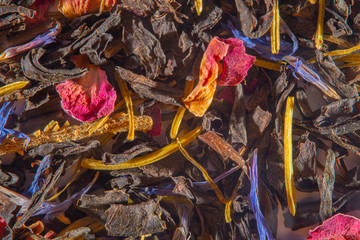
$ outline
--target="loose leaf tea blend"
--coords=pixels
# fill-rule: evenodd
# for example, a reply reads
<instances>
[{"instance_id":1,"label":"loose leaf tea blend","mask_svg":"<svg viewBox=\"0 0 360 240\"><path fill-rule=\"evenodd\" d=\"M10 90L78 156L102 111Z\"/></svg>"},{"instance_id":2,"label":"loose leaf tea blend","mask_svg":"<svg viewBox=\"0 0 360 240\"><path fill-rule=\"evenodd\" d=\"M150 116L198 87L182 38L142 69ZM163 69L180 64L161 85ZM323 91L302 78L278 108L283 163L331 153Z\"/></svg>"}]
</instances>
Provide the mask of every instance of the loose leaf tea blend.
<instances>
[{"instance_id":1,"label":"loose leaf tea blend","mask_svg":"<svg viewBox=\"0 0 360 240\"><path fill-rule=\"evenodd\" d=\"M300 236L304 239L359 239L359 211L360 109L359 93L360 53L360 1L220 0L93 0L5 0L0 2L0 211L0 239L216 239L289 239Z\"/></svg>"}]
</instances>

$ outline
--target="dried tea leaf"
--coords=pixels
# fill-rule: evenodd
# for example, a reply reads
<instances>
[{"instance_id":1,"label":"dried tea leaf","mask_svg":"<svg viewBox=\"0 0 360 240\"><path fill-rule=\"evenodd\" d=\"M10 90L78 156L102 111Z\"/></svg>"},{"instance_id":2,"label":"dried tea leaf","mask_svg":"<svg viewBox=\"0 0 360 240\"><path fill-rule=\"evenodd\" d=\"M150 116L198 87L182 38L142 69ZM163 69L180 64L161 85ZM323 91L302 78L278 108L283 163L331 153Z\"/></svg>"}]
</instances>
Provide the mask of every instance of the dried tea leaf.
<instances>
[{"instance_id":1,"label":"dried tea leaf","mask_svg":"<svg viewBox=\"0 0 360 240\"><path fill-rule=\"evenodd\" d=\"M123 79L129 83L134 91L142 97L153 99L166 104L174 105L179 106L183 105L178 101L183 95L182 91L178 90L179 89L169 87L168 85L163 83L154 81L149 79L144 76L136 74L130 71L120 67L116 67L115 70L119 75Z\"/></svg>"},{"instance_id":2,"label":"dried tea leaf","mask_svg":"<svg viewBox=\"0 0 360 240\"><path fill-rule=\"evenodd\" d=\"M138 236L163 232L166 228L165 222L161 219L162 209L160 205L159 200L154 199L139 204L129 205L111 204L110 208L106 211L107 217L105 227L108 232L108 236Z\"/></svg>"}]
</instances>

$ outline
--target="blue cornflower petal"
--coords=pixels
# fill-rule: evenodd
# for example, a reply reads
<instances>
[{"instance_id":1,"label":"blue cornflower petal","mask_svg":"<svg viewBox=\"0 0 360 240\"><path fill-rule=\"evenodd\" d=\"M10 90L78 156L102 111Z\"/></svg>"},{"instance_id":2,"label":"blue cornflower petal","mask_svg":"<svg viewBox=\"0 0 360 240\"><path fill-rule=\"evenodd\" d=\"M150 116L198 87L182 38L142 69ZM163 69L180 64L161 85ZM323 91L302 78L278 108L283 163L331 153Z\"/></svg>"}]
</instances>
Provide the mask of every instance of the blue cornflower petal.
<instances>
[{"instance_id":1,"label":"blue cornflower petal","mask_svg":"<svg viewBox=\"0 0 360 240\"><path fill-rule=\"evenodd\" d=\"M305 80L315 85L316 86L324 93L328 96L335 99L340 99L340 98L336 92L336 91L332 89L329 85L322 81L320 77L313 68L312 65L307 65L305 64L303 59L299 57L288 56L283 59L290 64L288 67L294 71L294 77L298 78L298 76L302 77Z\"/></svg>"},{"instance_id":2,"label":"blue cornflower petal","mask_svg":"<svg viewBox=\"0 0 360 240\"><path fill-rule=\"evenodd\" d=\"M17 130L7 129L4 128L7 122L8 118L12 111L12 105L14 105L10 102L7 102L3 104L0 110L0 143L9 135L13 135L19 138L26 138L27 140L27 144L25 145L27 146L30 140L30 138L26 135L25 134L18 131ZM26 147L25 148L26 151Z\"/></svg>"},{"instance_id":3,"label":"blue cornflower petal","mask_svg":"<svg viewBox=\"0 0 360 240\"><path fill-rule=\"evenodd\" d=\"M230 16L231 21L228 21L227 24L221 23L222 27L228 30L232 31L235 37L243 41L244 46L252 49L259 53L262 57L273 60L283 60L284 56L289 56L294 54L298 48L298 41L295 36L290 29L282 19L281 22L281 26L288 34L292 38L293 44L283 41L280 42L280 49L279 54L271 54L271 41L269 36L259 38L255 39L251 39L245 36L240 29L238 22L235 16Z\"/></svg>"},{"instance_id":4,"label":"blue cornflower petal","mask_svg":"<svg viewBox=\"0 0 360 240\"><path fill-rule=\"evenodd\" d=\"M250 195L251 202L253 211L256 219L258 232L259 234L260 240L273 239L274 239L271 231L261 211L257 194L258 183L258 179L257 158L257 149L254 150L252 161L252 165L250 173L251 186Z\"/></svg>"},{"instance_id":5,"label":"blue cornflower petal","mask_svg":"<svg viewBox=\"0 0 360 240\"><path fill-rule=\"evenodd\" d=\"M43 172L50 167L50 161L52 157L52 155L46 155L42 160L40 163L39 167L37 169L34 179L31 184L30 188L23 194L26 196L30 196L37 192L39 189L40 183L44 184L45 180L44 177Z\"/></svg>"}]
</instances>

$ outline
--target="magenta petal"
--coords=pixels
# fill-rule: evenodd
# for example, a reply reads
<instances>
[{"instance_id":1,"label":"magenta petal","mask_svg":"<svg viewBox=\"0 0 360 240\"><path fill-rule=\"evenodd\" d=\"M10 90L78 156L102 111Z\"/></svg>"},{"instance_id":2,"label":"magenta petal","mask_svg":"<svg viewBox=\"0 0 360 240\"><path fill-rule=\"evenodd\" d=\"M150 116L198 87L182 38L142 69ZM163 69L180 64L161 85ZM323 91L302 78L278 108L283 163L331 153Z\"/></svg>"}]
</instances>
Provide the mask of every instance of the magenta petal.
<instances>
[{"instance_id":1,"label":"magenta petal","mask_svg":"<svg viewBox=\"0 0 360 240\"><path fill-rule=\"evenodd\" d=\"M223 59L223 73L218 83L219 86L235 86L240 83L244 79L247 74L248 69L254 64L256 58L252 56L245 53L245 46L244 48L243 43L240 39L232 38L227 39L221 39L221 41L228 45L228 51L226 55Z\"/></svg>"},{"instance_id":2,"label":"magenta petal","mask_svg":"<svg viewBox=\"0 0 360 240\"><path fill-rule=\"evenodd\" d=\"M116 93L113 87L109 83L105 72L98 67L90 65L89 72L82 78L74 80L67 80L57 86L56 89L62 99L61 104L62 108L72 117L81 121L91 121L97 118L110 114L114 109L116 98Z\"/></svg>"},{"instance_id":3,"label":"magenta petal","mask_svg":"<svg viewBox=\"0 0 360 240\"><path fill-rule=\"evenodd\" d=\"M310 237L307 238L307 240L325 240L340 239L338 240L345 239L360 239L360 219L354 217L349 215L337 214L323 222L323 224L318 226L314 229L309 231Z\"/></svg>"}]
</instances>

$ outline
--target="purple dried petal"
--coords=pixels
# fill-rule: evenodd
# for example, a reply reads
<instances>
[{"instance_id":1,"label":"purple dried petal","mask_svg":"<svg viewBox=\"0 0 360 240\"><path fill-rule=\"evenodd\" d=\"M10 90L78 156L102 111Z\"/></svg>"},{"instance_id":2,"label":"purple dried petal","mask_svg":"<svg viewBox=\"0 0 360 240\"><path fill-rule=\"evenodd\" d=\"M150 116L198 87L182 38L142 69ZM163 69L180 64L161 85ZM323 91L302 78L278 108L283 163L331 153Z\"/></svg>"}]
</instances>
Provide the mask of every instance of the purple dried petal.
<instances>
[{"instance_id":1,"label":"purple dried petal","mask_svg":"<svg viewBox=\"0 0 360 240\"><path fill-rule=\"evenodd\" d=\"M257 194L258 183L258 179L257 158L257 149L255 149L253 154L252 165L250 173L251 186L250 195L251 202L253 211L256 219L258 232L261 240L272 239L274 239L271 231L261 211Z\"/></svg>"}]
</instances>

